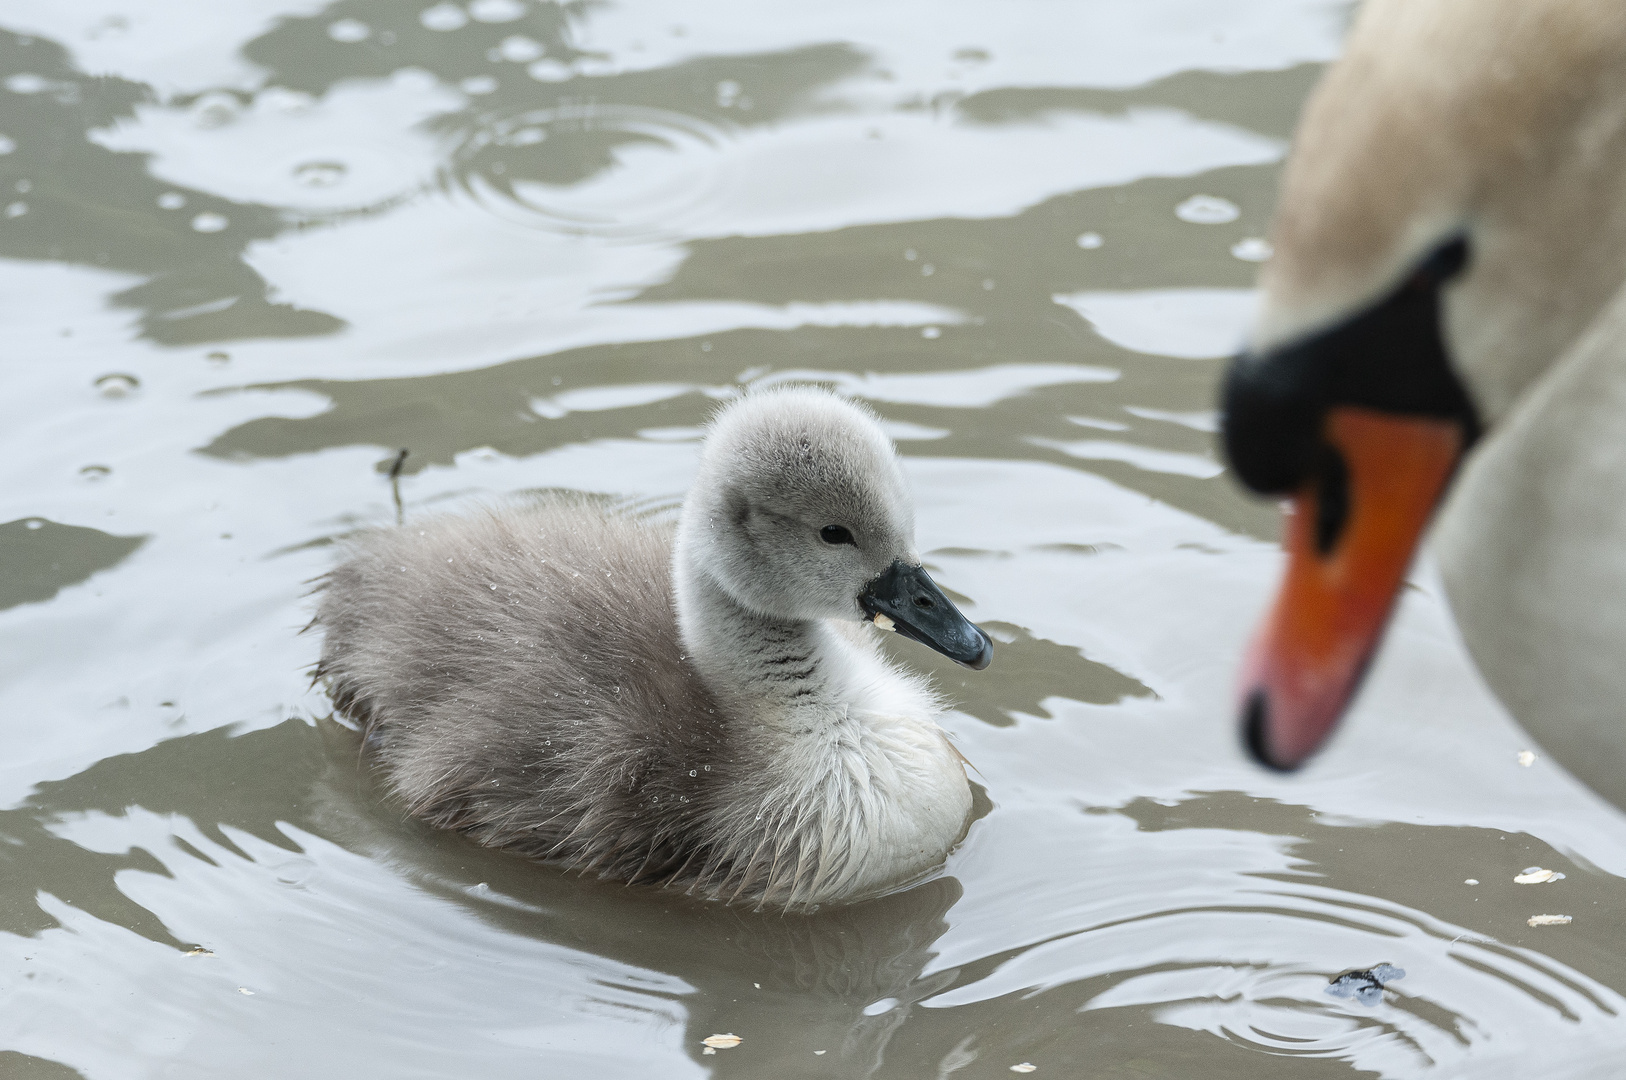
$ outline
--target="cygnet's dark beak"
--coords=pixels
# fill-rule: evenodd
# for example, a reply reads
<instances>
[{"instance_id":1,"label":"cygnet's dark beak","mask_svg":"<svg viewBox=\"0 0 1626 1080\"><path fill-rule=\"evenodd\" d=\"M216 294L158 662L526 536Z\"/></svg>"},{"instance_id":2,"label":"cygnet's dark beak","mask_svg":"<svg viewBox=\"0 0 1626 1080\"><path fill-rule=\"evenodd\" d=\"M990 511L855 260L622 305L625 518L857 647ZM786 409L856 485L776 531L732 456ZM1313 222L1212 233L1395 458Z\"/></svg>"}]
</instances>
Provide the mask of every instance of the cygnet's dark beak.
<instances>
[{"instance_id":1,"label":"cygnet's dark beak","mask_svg":"<svg viewBox=\"0 0 1626 1080\"><path fill-rule=\"evenodd\" d=\"M897 561L867 585L857 601L877 625L917 641L969 668L980 670L988 666L992 653L992 641L980 628L966 619L920 566Z\"/></svg>"}]
</instances>

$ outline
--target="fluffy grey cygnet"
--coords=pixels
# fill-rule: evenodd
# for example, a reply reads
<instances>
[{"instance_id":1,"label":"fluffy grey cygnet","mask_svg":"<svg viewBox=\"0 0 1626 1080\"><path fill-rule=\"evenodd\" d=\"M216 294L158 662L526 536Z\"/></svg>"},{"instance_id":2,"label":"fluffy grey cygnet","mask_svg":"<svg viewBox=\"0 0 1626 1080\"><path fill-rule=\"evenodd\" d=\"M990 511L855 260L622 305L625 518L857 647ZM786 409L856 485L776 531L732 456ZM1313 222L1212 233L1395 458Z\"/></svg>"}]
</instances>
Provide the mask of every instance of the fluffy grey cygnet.
<instances>
[{"instance_id":1,"label":"fluffy grey cygnet","mask_svg":"<svg viewBox=\"0 0 1626 1080\"><path fill-rule=\"evenodd\" d=\"M971 801L962 759L934 720L944 708L927 683L884 658L872 620L977 669L988 665L992 644L934 585L915 554L913 508L892 445L869 412L820 390L789 389L749 395L722 409L708 429L699 474L674 531L569 497L426 520L359 536L324 583L317 619L326 634L319 669L339 710L363 726L367 746L412 814L432 824L461 830L479 842L621 881L675 885L708 897L789 908L852 899L900 884L937 866L964 831Z\"/></svg>"}]
</instances>

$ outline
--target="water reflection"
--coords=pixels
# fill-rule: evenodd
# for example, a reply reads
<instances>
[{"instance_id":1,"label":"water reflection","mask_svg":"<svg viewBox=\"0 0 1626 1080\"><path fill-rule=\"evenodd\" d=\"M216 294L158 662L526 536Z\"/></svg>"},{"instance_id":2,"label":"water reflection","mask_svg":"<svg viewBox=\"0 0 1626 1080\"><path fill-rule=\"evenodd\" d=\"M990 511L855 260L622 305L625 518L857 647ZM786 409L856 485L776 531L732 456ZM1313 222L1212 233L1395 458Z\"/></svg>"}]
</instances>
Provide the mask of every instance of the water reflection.
<instances>
[{"instance_id":1,"label":"water reflection","mask_svg":"<svg viewBox=\"0 0 1626 1080\"><path fill-rule=\"evenodd\" d=\"M297 1023L309 1045L283 1062L328 1060L342 1041L409 1040L413 1024L488 1024L538 1048L563 1038L568 1057L612 1065L618 1053L560 1030L557 1009L574 993L597 1022L655 1033L673 1027L668 1053L700 1062L700 1040L717 1031L747 1032L742 1048L715 1063L716 1075L817 1075L820 1067L858 1076L926 1075L955 1063L1098 1060L1115 1076L1186 1060L1189 1044L1168 1029L1218 1036L1203 1052L1224 1077L1260 1052L1393 1075L1493 1060L1563 1037L1582 1047L1608 1037L1626 1004L1614 990L1566 964L1561 940L1533 950L1480 930L1521 899L1459 887L1460 922L1419 867L1474 864L1490 877L1529 860L1574 865L1532 837L1388 823L1371 826L1232 791L1087 809L1094 873L1062 906L1071 930L959 964L943 964L938 942L953 920L960 937L984 917L977 907L955 918L963 886L950 876L869 903L800 916L769 916L544 870L404 821L360 770L355 735L335 725L294 721L235 737L211 731L104 761L39 793L3 817L5 880L41 890L5 906L26 961L62 976L56 988L9 995L19 1024L90 991L71 971L78 938L121 956L120 984L166 972L174 999L201 1007L212 995L249 992L261 1013L230 1007L239 1034ZM391 1007L348 1018L341 1032L317 1019L327 993L380 995ZM102 1016L103 1039L134 1037L136 1024L173 1025L139 1004ZM1327 993L1353 967L1384 971L1379 995ZM1611 878L1586 873L1568 904L1608 895ZM587 982L542 992L538 976L576 968ZM1142 1053L1123 1041L1151 1023L1163 1031ZM117 936L128 931L164 948L134 951ZM446 1008L448 991L491 1013ZM1412 852L1405 874L1392 872L1395 851ZM513 1009L542 1010L524 1023Z\"/></svg>"},{"instance_id":2,"label":"water reflection","mask_svg":"<svg viewBox=\"0 0 1626 1080\"><path fill-rule=\"evenodd\" d=\"M918 1000L947 985L947 977L918 978L961 887L949 877L861 905L796 916L771 916L547 871L405 822L358 769L359 742L344 728L293 721L233 738L219 731L176 739L139 754L111 758L68 780L51 783L4 819L6 880L42 890L39 903L19 894L6 909L23 918L4 929L36 939L23 950L45 966L61 963L86 915L169 947L170 956L147 953L140 966L169 970L180 998L233 981L296 1012L322 1007L299 988L321 986L358 991L381 977L380 964L438 987L462 986L472 1005L500 1002L504 986L537 1004L529 987L540 972L489 967L490 943L519 937L535 943L528 951L549 970L575 965L603 988L588 995L613 1010L631 1010L634 1025L686 1023L683 1052L699 1058L699 1039L724 1028L762 1032L791 1001L806 1018L792 1045L749 1045L729 1061L755 1069L784 1055L823 1056L865 1074L880 1063L892 1034ZM244 948L239 921L248 913L208 903L245 874L280 887L257 903L254 918L292 919L309 925L309 934L269 955ZM412 1011L436 1001L379 989L390 1007L352 1021L349 1035L302 1026L317 1044L304 1052L317 1061L337 1038L410 1039ZM421 932L461 939L472 955L397 939L416 922ZM403 904L370 866L383 867L433 902ZM110 1040L146 1014L139 1006L106 1019ZM29 1015L66 1001L37 993L12 1004ZM863 1009L888 998L897 1004L869 1017ZM486 930L454 929L471 919Z\"/></svg>"},{"instance_id":3,"label":"water reflection","mask_svg":"<svg viewBox=\"0 0 1626 1080\"><path fill-rule=\"evenodd\" d=\"M290 336L331 333L341 324L330 316L273 301L265 281L240 257L248 243L278 234L285 226L272 207L234 203L204 191L178 192L148 174L142 156L109 151L86 137L88 133L134 115L135 106L149 95L146 87L109 76L91 77L73 67L61 45L41 38L0 30L0 108L8 150L0 159L0 198L8 199L6 217L0 221L0 257L48 260L140 273L149 280L117 295L114 303L140 311L143 332L157 342L175 344L267 335Z\"/></svg>"},{"instance_id":4,"label":"water reflection","mask_svg":"<svg viewBox=\"0 0 1626 1080\"><path fill-rule=\"evenodd\" d=\"M0 563L7 572L0 578L0 610L22 604L49 600L63 588L83 582L97 572L116 566L142 545L147 537L112 535L95 529L58 523L38 518L29 518L0 523Z\"/></svg>"}]
</instances>

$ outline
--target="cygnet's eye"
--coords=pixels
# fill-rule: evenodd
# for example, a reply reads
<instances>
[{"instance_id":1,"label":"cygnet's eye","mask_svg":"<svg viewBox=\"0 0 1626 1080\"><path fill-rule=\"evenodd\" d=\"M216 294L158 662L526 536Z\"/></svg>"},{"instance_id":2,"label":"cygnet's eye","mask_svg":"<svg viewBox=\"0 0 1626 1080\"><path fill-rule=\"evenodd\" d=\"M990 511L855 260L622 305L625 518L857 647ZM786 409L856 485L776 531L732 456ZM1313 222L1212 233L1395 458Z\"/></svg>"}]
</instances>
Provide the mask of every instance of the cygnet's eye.
<instances>
[{"instance_id":1,"label":"cygnet's eye","mask_svg":"<svg viewBox=\"0 0 1626 1080\"><path fill-rule=\"evenodd\" d=\"M845 527L838 525L827 525L820 529L820 536L823 541L832 545L840 545L844 544L856 546L856 542L851 532Z\"/></svg>"}]
</instances>

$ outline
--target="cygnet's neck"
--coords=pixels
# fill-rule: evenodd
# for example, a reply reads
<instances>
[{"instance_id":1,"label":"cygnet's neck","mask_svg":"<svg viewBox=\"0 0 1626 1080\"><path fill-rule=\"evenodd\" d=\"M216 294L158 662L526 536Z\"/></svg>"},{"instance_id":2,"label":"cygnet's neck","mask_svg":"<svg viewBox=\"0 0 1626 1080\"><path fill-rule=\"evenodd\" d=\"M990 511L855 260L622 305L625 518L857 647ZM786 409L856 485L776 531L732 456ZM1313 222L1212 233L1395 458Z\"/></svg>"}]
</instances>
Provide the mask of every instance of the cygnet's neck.
<instances>
[{"instance_id":1,"label":"cygnet's neck","mask_svg":"<svg viewBox=\"0 0 1626 1080\"><path fill-rule=\"evenodd\" d=\"M785 720L816 711L857 704L841 700L841 659L834 655L851 649L824 621L776 618L752 611L736 600L704 569L679 563L675 575L678 620L686 652L711 691L729 711L762 721Z\"/></svg>"},{"instance_id":2,"label":"cygnet's neck","mask_svg":"<svg viewBox=\"0 0 1626 1080\"><path fill-rule=\"evenodd\" d=\"M688 656L732 721L732 757L742 768L737 795L720 807L712 824L714 856L700 876L709 882L716 866L723 896L732 888L789 905L853 896L900 882L937 864L960 836L970 808L970 795L960 760L933 719L939 707L927 684L892 667L871 643L834 621L773 619L747 609L701 569L680 565L675 576L679 623Z\"/></svg>"}]
</instances>

